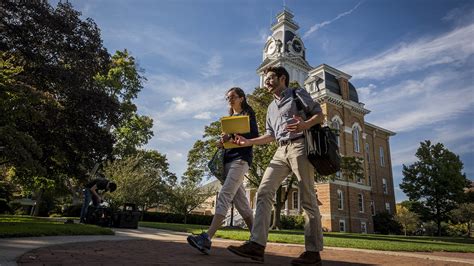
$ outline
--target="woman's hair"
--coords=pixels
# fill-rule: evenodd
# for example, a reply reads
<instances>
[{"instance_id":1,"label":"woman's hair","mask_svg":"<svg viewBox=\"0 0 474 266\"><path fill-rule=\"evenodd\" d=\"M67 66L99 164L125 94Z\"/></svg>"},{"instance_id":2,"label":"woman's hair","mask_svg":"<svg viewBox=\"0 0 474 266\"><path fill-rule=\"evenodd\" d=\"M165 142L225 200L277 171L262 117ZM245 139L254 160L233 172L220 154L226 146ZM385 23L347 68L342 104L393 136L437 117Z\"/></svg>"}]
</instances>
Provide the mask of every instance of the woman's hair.
<instances>
[{"instance_id":1,"label":"woman's hair","mask_svg":"<svg viewBox=\"0 0 474 266\"><path fill-rule=\"evenodd\" d=\"M253 115L255 115L255 113L253 109L247 102L246 96L244 91L241 88L237 87L233 87L227 91L226 96L229 92L234 91L239 97L243 97L243 100L241 104L242 109L242 113L250 116ZM233 110L231 106L229 109L229 115L233 115Z\"/></svg>"}]
</instances>

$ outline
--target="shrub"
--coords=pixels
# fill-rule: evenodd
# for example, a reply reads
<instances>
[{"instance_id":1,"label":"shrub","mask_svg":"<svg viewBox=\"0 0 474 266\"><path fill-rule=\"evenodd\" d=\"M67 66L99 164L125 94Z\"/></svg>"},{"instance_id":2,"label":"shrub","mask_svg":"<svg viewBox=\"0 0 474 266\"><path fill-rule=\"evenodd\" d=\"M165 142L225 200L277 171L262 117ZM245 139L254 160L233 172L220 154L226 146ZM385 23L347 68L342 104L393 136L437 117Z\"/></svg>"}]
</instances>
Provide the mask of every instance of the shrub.
<instances>
[{"instance_id":1,"label":"shrub","mask_svg":"<svg viewBox=\"0 0 474 266\"><path fill-rule=\"evenodd\" d=\"M63 208L62 213L63 216L68 217L79 217L81 212L82 204L77 204L79 205L67 205Z\"/></svg>"},{"instance_id":2,"label":"shrub","mask_svg":"<svg viewBox=\"0 0 474 266\"><path fill-rule=\"evenodd\" d=\"M281 223L282 229L304 229L304 223L305 225L304 217L301 215L292 216L282 215L281 218Z\"/></svg>"},{"instance_id":3,"label":"shrub","mask_svg":"<svg viewBox=\"0 0 474 266\"><path fill-rule=\"evenodd\" d=\"M455 237L460 236L464 236L468 234L467 224L448 224L446 227L446 234L449 236Z\"/></svg>"},{"instance_id":4,"label":"shrub","mask_svg":"<svg viewBox=\"0 0 474 266\"><path fill-rule=\"evenodd\" d=\"M374 229L375 233L386 234L401 234L402 230L402 227L400 223L395 220L394 219L393 215L387 212L380 212L382 213L378 213L373 217L374 225Z\"/></svg>"},{"instance_id":5,"label":"shrub","mask_svg":"<svg viewBox=\"0 0 474 266\"><path fill-rule=\"evenodd\" d=\"M172 223L184 223L184 215L180 214L169 213L151 212L143 212L143 221L155 222ZM213 216L206 215L189 214L187 217L187 223L189 224L206 225L210 225L212 220Z\"/></svg>"},{"instance_id":6,"label":"shrub","mask_svg":"<svg viewBox=\"0 0 474 266\"><path fill-rule=\"evenodd\" d=\"M11 208L8 204L6 199L0 199L0 214L10 214L12 213L12 209Z\"/></svg>"}]
</instances>

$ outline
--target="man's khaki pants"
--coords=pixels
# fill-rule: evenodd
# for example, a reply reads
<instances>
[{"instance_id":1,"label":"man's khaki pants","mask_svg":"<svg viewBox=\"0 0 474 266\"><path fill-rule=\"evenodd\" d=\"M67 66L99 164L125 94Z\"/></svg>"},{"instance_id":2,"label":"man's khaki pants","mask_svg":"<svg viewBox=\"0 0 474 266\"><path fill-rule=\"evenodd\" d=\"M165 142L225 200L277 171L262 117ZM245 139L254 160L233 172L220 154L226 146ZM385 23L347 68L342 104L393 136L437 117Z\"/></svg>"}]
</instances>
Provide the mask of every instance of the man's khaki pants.
<instances>
[{"instance_id":1,"label":"man's khaki pants","mask_svg":"<svg viewBox=\"0 0 474 266\"><path fill-rule=\"evenodd\" d=\"M306 251L322 251L323 247L323 239L321 223L321 219L314 186L314 168L308 160L305 151L304 139L298 139L286 145L279 147L264 174L257 193L257 197L256 212L250 240L266 247L271 218L271 212L275 194L276 191L284 179L292 172L295 174L299 182L299 187L302 207L304 211L305 225L304 230Z\"/></svg>"}]
</instances>

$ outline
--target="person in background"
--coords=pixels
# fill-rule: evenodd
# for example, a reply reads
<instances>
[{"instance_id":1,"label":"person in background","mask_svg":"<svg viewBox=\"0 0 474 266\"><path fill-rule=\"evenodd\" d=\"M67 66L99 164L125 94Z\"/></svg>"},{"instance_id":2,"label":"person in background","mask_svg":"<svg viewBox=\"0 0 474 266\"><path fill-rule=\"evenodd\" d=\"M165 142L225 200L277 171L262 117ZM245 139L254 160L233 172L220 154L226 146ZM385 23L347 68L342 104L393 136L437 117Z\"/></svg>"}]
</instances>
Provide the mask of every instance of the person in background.
<instances>
[{"instance_id":1,"label":"person in background","mask_svg":"<svg viewBox=\"0 0 474 266\"><path fill-rule=\"evenodd\" d=\"M100 194L107 192L114 192L118 186L114 182L110 182L110 181L104 178L98 178L86 184L83 190L84 197L84 201L81 210L80 223L85 223L87 215L88 207L92 200L93 206L97 207L102 201L102 198Z\"/></svg>"},{"instance_id":2,"label":"person in background","mask_svg":"<svg viewBox=\"0 0 474 266\"><path fill-rule=\"evenodd\" d=\"M222 224L229 209L233 203L245 222L250 231L253 225L253 213L246 195L243 183L245 174L247 173L252 162L253 155L251 146L248 147L228 149L224 150L224 176L226 177L218 194L215 210L215 214L208 231L197 235L192 235L188 236L187 240L190 245L205 254L209 254L212 244L211 240L218 229ZM229 105L229 116L236 116L245 115L249 116L250 126L250 132L243 135L249 138L253 138L258 136L258 129L255 114L252 108L247 102L245 93L241 88L235 87L228 90L226 94L226 99ZM225 142L230 140L231 136L223 134L218 145L221 148Z\"/></svg>"}]
</instances>

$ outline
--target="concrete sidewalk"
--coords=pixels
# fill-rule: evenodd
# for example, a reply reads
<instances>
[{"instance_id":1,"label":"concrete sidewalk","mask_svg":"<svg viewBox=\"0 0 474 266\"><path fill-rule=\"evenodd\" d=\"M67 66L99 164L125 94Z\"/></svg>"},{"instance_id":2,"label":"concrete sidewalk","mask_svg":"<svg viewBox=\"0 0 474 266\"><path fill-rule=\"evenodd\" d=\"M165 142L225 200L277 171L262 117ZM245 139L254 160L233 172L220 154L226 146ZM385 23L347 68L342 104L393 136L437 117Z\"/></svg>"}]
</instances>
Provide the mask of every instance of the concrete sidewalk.
<instances>
[{"instance_id":1,"label":"concrete sidewalk","mask_svg":"<svg viewBox=\"0 0 474 266\"><path fill-rule=\"evenodd\" d=\"M116 236L78 236L0 239L0 266L9 265L38 265L82 265L86 264L109 265L153 264L168 265L215 265L256 264L256 262L236 256L226 250L227 245L243 243L239 241L234 241L219 239L213 240L213 246L210 256L203 255L188 245L185 237L189 234L146 228L140 228L136 230L116 229ZM321 254L325 265L404 265L408 264L427 265L474 265L474 253L423 253L391 252L327 247ZM265 264L272 265L289 265L292 258L297 257L304 249L303 245L281 244L272 244L266 248Z\"/></svg>"}]
</instances>

